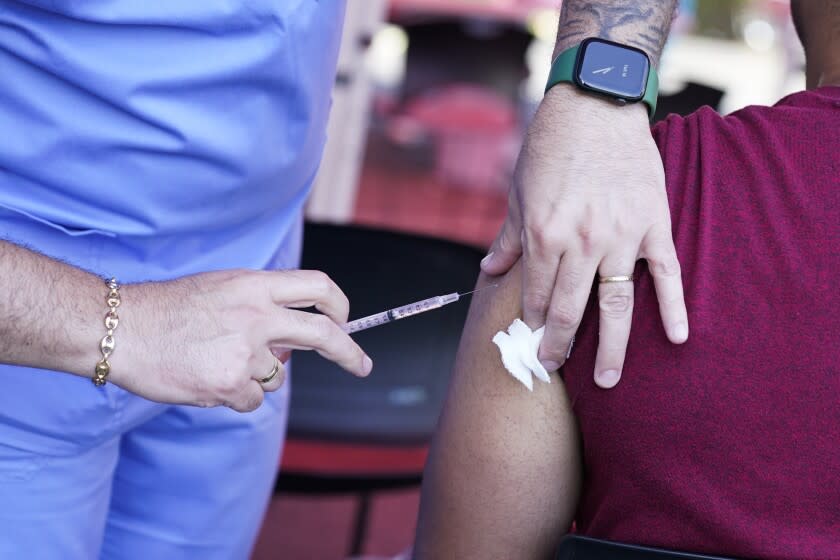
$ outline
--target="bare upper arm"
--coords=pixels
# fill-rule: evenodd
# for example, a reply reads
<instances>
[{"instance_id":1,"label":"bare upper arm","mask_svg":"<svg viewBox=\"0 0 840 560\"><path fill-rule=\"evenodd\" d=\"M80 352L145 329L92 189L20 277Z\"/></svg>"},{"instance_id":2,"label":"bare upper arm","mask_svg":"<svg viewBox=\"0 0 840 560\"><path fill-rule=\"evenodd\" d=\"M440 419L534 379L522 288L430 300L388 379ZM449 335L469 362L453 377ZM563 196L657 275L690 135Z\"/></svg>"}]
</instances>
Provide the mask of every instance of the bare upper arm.
<instances>
[{"instance_id":1,"label":"bare upper arm","mask_svg":"<svg viewBox=\"0 0 840 560\"><path fill-rule=\"evenodd\" d=\"M580 456L576 424L561 380L553 373L551 385L536 381L533 393L509 376L502 366L498 349L490 341L496 332L507 328L513 319L520 316L520 269L518 265L503 278L494 280L500 287L480 292L474 297L462 338L447 400L426 467L415 551L415 558L482 558L550 558L559 539L570 525L577 501L580 478ZM489 284L487 277L481 276L478 287Z\"/></svg>"}]
</instances>

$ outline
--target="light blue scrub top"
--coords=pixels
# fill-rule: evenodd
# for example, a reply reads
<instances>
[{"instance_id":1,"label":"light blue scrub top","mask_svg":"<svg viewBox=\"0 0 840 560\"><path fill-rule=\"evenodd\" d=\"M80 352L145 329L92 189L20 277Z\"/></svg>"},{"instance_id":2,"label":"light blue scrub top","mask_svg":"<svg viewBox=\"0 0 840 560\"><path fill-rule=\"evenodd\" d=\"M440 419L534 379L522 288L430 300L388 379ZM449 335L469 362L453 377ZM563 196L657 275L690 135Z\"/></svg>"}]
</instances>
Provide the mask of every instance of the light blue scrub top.
<instances>
[{"instance_id":1,"label":"light blue scrub top","mask_svg":"<svg viewBox=\"0 0 840 560\"><path fill-rule=\"evenodd\" d=\"M300 243L301 211L322 153L344 9L342 0L5 0L0 3L0 235L106 276L116 275L122 281L159 280L207 270L236 267L296 267Z\"/></svg>"}]
</instances>

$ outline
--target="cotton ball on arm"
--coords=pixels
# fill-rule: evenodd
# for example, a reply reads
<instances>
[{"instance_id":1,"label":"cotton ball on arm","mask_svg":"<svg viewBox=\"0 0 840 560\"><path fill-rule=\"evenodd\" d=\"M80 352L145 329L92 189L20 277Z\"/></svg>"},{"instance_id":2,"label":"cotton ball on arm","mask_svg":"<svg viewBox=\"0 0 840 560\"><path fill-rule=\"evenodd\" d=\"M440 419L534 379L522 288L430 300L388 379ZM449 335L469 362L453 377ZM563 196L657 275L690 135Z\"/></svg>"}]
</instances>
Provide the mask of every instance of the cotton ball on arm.
<instances>
[{"instance_id":1,"label":"cotton ball on arm","mask_svg":"<svg viewBox=\"0 0 840 560\"><path fill-rule=\"evenodd\" d=\"M543 326L533 332L524 322L517 318L511 323L506 332L498 331L491 341L499 348L503 365L512 376L532 391L533 387L532 374L545 383L550 383L550 378L547 372L538 359L538 351L544 332Z\"/></svg>"}]
</instances>

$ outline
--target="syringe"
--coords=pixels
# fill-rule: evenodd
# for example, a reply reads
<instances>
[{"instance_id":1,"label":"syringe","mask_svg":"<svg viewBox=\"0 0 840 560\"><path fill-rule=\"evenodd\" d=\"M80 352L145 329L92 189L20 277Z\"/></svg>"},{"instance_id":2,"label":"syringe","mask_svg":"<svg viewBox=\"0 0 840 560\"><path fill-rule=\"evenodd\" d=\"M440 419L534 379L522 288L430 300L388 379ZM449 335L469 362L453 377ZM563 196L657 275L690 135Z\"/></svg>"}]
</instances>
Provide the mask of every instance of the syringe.
<instances>
[{"instance_id":1,"label":"syringe","mask_svg":"<svg viewBox=\"0 0 840 560\"><path fill-rule=\"evenodd\" d=\"M457 301L463 296L469 295L477 291L492 287L498 286L494 284L482 288L461 294L457 292L433 297L391 309L355 320L349 322L342 326L343 330L348 333L352 333L364 330L429 311Z\"/></svg>"}]
</instances>

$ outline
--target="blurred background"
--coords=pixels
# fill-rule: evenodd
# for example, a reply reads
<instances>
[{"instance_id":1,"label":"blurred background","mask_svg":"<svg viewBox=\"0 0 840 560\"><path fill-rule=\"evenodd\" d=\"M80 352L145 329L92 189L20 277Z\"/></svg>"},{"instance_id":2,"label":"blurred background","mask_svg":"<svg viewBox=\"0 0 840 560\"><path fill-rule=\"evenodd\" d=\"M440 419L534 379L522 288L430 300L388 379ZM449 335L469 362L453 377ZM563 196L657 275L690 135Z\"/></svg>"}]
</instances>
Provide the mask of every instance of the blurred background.
<instances>
[{"instance_id":1,"label":"blurred background","mask_svg":"<svg viewBox=\"0 0 840 560\"><path fill-rule=\"evenodd\" d=\"M478 271L477 265L505 217L508 186L523 134L540 100L549 68L557 22L559 0L351 0L348 5L324 160L308 207L303 266L326 270L350 296L352 318L445 292L470 290ZM361 333L357 338L376 363L372 377L361 382L334 370L318 357L295 356L290 431L277 486L253 558L338 559L353 557L395 557L411 547L419 500L419 482L428 444L443 398L467 304L458 304L416 319ZM670 113L686 114L706 104L725 114L751 104L772 104L785 95L804 88L804 56L791 24L787 0L683 0L660 64L660 98L656 120Z\"/></svg>"}]
</instances>

